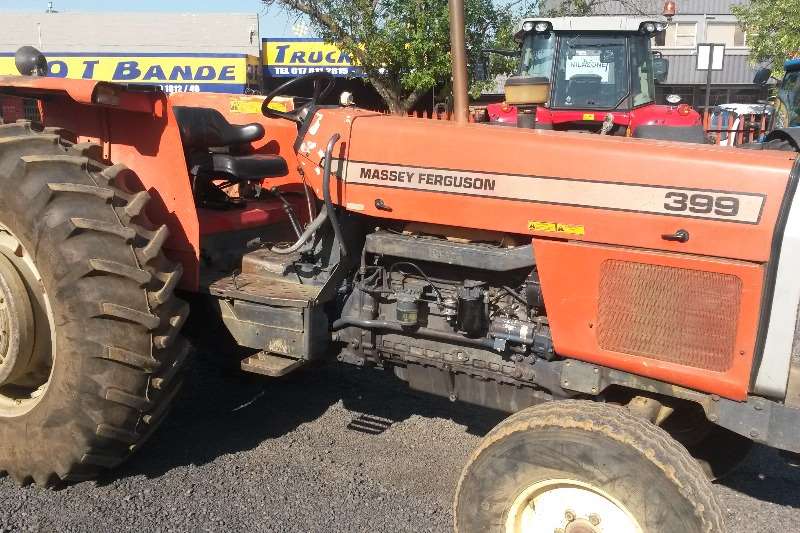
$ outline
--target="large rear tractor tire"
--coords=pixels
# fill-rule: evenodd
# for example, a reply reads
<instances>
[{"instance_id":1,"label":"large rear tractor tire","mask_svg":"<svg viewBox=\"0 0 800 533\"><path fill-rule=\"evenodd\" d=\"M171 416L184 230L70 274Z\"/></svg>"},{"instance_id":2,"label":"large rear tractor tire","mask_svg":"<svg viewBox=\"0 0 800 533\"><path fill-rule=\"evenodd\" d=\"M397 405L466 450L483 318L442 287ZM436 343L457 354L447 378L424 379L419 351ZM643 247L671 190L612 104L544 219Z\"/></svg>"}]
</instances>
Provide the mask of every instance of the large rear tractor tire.
<instances>
[{"instance_id":1,"label":"large rear tractor tire","mask_svg":"<svg viewBox=\"0 0 800 533\"><path fill-rule=\"evenodd\" d=\"M44 486L96 477L102 470L117 466L136 450L157 427L180 387L188 346L179 333L189 308L172 293L182 274L180 266L167 261L160 250L167 236L167 227L152 227L143 211L149 197L125 166L107 166L98 161L99 146L67 142L57 130L36 131L25 121L0 126L0 367L0 468L22 484L33 481Z\"/></svg>"},{"instance_id":2,"label":"large rear tractor tire","mask_svg":"<svg viewBox=\"0 0 800 533\"><path fill-rule=\"evenodd\" d=\"M658 427L632 415L622 407L585 401L556 401L523 410L505 420L486 436L465 467L455 497L455 530L459 533L495 532L514 533L713 533L724 531L723 515L704 473L684 448Z\"/></svg>"}]
</instances>

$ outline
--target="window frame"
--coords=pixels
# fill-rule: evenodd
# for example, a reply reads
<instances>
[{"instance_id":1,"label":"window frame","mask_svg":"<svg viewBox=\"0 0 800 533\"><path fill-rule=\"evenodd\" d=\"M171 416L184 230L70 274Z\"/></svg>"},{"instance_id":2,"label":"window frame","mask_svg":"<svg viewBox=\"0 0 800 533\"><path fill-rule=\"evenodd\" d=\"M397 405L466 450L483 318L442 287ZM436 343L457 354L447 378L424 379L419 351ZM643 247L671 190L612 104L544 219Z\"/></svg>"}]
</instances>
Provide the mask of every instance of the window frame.
<instances>
[{"instance_id":1,"label":"window frame","mask_svg":"<svg viewBox=\"0 0 800 533\"><path fill-rule=\"evenodd\" d=\"M747 40L747 34L740 26L737 22L729 21L720 21L708 20L705 25L706 42L724 42L727 49L748 49ZM724 26L729 27L733 27L733 32L731 42L729 43L718 38L713 38L709 37L709 27L716 27L720 27ZM737 32L741 32L743 39L743 44L736 44L736 38Z\"/></svg>"},{"instance_id":2,"label":"window frame","mask_svg":"<svg viewBox=\"0 0 800 533\"><path fill-rule=\"evenodd\" d=\"M664 38L664 44L660 45L656 43L656 37L653 37L651 44L652 48L683 49L692 49L696 48L698 41L698 21L675 21L669 23L663 32ZM694 42L690 45L678 45L677 42L678 38L684 38L686 37L691 37ZM679 31L681 26L691 26L693 29L692 35L680 34ZM667 42L667 33L670 27L675 27L673 42Z\"/></svg>"}]
</instances>

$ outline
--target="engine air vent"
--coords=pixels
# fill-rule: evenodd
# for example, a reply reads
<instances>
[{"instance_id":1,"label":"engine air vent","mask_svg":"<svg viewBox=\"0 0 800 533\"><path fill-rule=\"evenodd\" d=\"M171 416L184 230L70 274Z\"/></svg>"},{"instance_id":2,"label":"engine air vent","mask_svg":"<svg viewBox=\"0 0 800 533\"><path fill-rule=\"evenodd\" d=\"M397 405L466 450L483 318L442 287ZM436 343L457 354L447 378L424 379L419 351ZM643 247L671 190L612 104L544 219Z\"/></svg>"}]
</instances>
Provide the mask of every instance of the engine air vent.
<instances>
[{"instance_id":1,"label":"engine air vent","mask_svg":"<svg viewBox=\"0 0 800 533\"><path fill-rule=\"evenodd\" d=\"M667 362L720 372L726 371L731 367L734 355L742 286L740 278L727 274L615 260L607 260L601 266L597 334L600 347L606 350L641 356Z\"/></svg>"}]
</instances>

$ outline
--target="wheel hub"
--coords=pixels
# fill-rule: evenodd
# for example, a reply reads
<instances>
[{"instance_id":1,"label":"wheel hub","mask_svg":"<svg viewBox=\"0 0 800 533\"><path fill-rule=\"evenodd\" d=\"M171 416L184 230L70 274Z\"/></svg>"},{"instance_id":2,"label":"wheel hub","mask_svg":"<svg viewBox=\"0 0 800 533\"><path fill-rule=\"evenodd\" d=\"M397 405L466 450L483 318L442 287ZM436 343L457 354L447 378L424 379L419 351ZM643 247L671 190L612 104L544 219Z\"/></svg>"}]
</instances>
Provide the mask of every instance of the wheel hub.
<instances>
[{"instance_id":1,"label":"wheel hub","mask_svg":"<svg viewBox=\"0 0 800 533\"><path fill-rule=\"evenodd\" d=\"M642 533L642 528L622 504L603 490L580 481L557 479L537 482L528 487L515 499L507 513L506 526L506 533Z\"/></svg>"},{"instance_id":2,"label":"wheel hub","mask_svg":"<svg viewBox=\"0 0 800 533\"><path fill-rule=\"evenodd\" d=\"M27 367L32 354L35 335L33 313L30 300L22 278L12 263L0 253L0 386L10 382L19 377Z\"/></svg>"},{"instance_id":3,"label":"wheel hub","mask_svg":"<svg viewBox=\"0 0 800 533\"><path fill-rule=\"evenodd\" d=\"M16 236L7 228L0 224L0 418L19 416L31 410L43 397L49 384L52 371L55 341L54 337L52 311L38 270L31 256Z\"/></svg>"},{"instance_id":4,"label":"wheel hub","mask_svg":"<svg viewBox=\"0 0 800 533\"><path fill-rule=\"evenodd\" d=\"M562 529L564 533L600 533L601 530L595 527L595 524L592 524L589 520L582 518L578 518L569 523L566 528Z\"/></svg>"}]
</instances>

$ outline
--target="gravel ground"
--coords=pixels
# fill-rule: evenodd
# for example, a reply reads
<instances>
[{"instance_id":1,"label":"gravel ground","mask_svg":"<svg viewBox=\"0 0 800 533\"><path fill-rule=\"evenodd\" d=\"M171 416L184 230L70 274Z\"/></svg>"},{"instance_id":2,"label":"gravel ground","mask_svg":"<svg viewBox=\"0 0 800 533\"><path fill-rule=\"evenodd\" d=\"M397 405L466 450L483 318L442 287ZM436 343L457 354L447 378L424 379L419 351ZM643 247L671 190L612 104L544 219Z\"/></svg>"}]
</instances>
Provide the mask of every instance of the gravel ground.
<instances>
[{"instance_id":1,"label":"gravel ground","mask_svg":"<svg viewBox=\"0 0 800 533\"><path fill-rule=\"evenodd\" d=\"M263 531L446 532L451 530L451 500L462 464L482 435L501 419L496 413L411 392L402 383L380 372L337 366L307 370L280 380L223 372L201 357L197 360L185 390L171 416L141 453L119 470L96 483L90 481L51 492L34 486L20 489L9 479L0 479L0 531ZM800 470L791 468L772 450L760 447L729 479L715 488L726 510L731 533L800 531Z\"/></svg>"}]
</instances>

